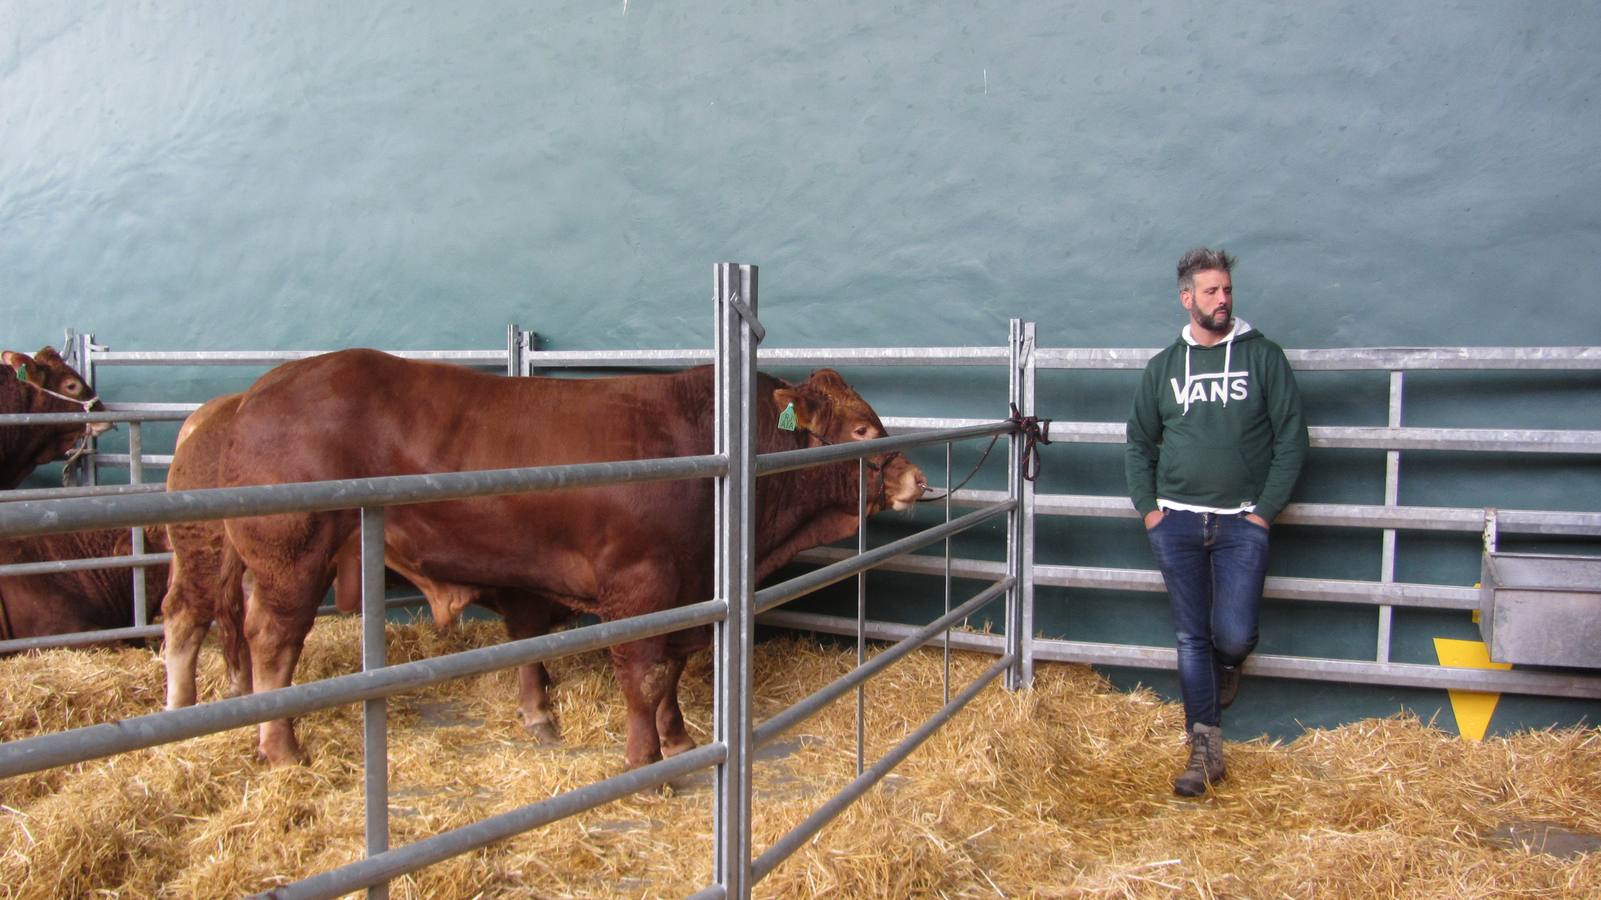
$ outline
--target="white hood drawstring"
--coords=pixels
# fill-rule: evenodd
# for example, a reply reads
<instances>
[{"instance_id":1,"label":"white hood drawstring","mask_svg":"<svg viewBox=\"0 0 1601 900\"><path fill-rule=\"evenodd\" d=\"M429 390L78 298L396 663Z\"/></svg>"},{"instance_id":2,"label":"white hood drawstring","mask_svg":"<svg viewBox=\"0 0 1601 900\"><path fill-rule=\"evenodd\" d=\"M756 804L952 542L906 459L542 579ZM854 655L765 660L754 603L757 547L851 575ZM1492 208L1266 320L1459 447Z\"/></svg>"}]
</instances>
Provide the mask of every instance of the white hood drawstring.
<instances>
[{"instance_id":1,"label":"white hood drawstring","mask_svg":"<svg viewBox=\"0 0 1601 900\"><path fill-rule=\"evenodd\" d=\"M1236 327L1231 330L1226 340L1225 353L1225 361L1223 371L1223 405L1225 409L1228 405L1229 393L1228 376L1230 369L1232 346L1235 335L1238 330L1238 323L1236 320Z\"/></svg>"},{"instance_id":2,"label":"white hood drawstring","mask_svg":"<svg viewBox=\"0 0 1601 900\"><path fill-rule=\"evenodd\" d=\"M1184 407L1182 415L1187 416L1191 402L1190 398L1192 385L1190 364L1191 360L1191 349L1193 342L1189 340L1187 326L1184 334L1186 341L1184 392Z\"/></svg>"}]
</instances>

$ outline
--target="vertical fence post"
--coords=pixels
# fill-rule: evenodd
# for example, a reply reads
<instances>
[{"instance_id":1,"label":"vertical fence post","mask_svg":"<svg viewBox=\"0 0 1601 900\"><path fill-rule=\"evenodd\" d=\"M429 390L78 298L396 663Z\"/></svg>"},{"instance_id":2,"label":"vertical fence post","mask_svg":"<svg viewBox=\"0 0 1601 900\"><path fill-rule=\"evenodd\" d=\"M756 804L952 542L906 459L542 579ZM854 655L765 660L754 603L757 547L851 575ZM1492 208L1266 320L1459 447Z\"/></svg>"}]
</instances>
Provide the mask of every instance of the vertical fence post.
<instances>
[{"instance_id":1,"label":"vertical fence post","mask_svg":"<svg viewBox=\"0 0 1601 900\"><path fill-rule=\"evenodd\" d=\"M728 473L717 481L716 577L718 595L728 603L727 615L715 627L716 672L714 722L715 740L727 748L726 760L716 768L714 808L714 880L729 898L749 898L751 887L751 724L750 700L753 633L752 584L754 569L754 431L757 345L762 330L754 320L757 308L757 266L721 263L714 266L716 409L715 453L728 459Z\"/></svg>"},{"instance_id":2,"label":"vertical fence post","mask_svg":"<svg viewBox=\"0 0 1601 900\"><path fill-rule=\"evenodd\" d=\"M1021 552L1019 570L1019 586L1021 591L1020 666L1020 686L1031 686L1034 678L1035 604L1034 565L1035 558L1036 503L1036 483L1025 478L1021 483ZM1019 409L1024 417L1033 416L1036 412L1036 331L1034 322L1022 322L1021 341L1022 369L1020 373L1020 396Z\"/></svg>"},{"instance_id":3,"label":"vertical fence post","mask_svg":"<svg viewBox=\"0 0 1601 900\"><path fill-rule=\"evenodd\" d=\"M1391 654L1393 607L1385 604L1379 608L1378 632L1375 658L1378 663L1389 663ZM1387 584L1394 582L1397 550L1397 530L1387 527L1382 534L1381 569L1380 581ZM1386 454L1386 469L1384 503L1386 507L1398 506L1400 469L1400 451L1390 449ZM1388 423L1390 428L1399 428L1402 422L1403 382L1404 374L1400 369L1390 372Z\"/></svg>"},{"instance_id":4,"label":"vertical fence post","mask_svg":"<svg viewBox=\"0 0 1601 900\"><path fill-rule=\"evenodd\" d=\"M952 599L952 537L948 535L944 540L943 581L943 609L942 616L950 614ZM944 445L944 496L942 500L944 524L949 525L951 520L952 470L952 442L947 441ZM942 704L950 704L950 694L951 628L947 627L943 634L943 663L942 674L943 696Z\"/></svg>"},{"instance_id":5,"label":"vertical fence post","mask_svg":"<svg viewBox=\"0 0 1601 900\"><path fill-rule=\"evenodd\" d=\"M1016 660L1007 671L1005 682L1007 689L1014 690L1029 686L1032 680L1033 628L1032 590L1033 532L1033 483L1024 478L1025 461L1022 455L1027 445L1022 432L1014 432L1009 439L1008 489L1010 497L1017 504L1008 515L1007 574L1016 581L1007 594L1006 647ZM1034 402L1034 324L1012 318L1009 333L1009 401L1025 416L1032 415Z\"/></svg>"},{"instance_id":6,"label":"vertical fence post","mask_svg":"<svg viewBox=\"0 0 1601 900\"><path fill-rule=\"evenodd\" d=\"M141 565L132 569L133 593L132 597L134 626L146 626L149 620L146 581L147 568ZM142 448L142 431L140 422L130 422L128 442L130 461L130 484L139 484L143 482ZM130 553L136 557L145 553L144 529L138 525L131 529L131 540Z\"/></svg>"},{"instance_id":7,"label":"vertical fence post","mask_svg":"<svg viewBox=\"0 0 1601 900\"><path fill-rule=\"evenodd\" d=\"M78 333L68 328L64 341L69 347L66 359L82 378L91 391L98 393L93 353L96 348L93 333ZM74 483L93 485L97 483L98 456L94 452L97 446L97 438L89 435L86 439L86 448L89 455L88 464L78 469L72 477Z\"/></svg>"},{"instance_id":8,"label":"vertical fence post","mask_svg":"<svg viewBox=\"0 0 1601 900\"><path fill-rule=\"evenodd\" d=\"M362 659L364 671L371 671L386 666L384 558L384 507L362 508L360 532L361 555ZM387 761L387 699L381 697L363 702L364 799L365 804L366 853L369 858L389 850ZM369 887L368 897L374 900L387 900L388 882Z\"/></svg>"},{"instance_id":9,"label":"vertical fence post","mask_svg":"<svg viewBox=\"0 0 1601 900\"><path fill-rule=\"evenodd\" d=\"M865 747L866 685L865 681L856 686L855 692L856 706L856 734L855 777L863 775L865 764ZM859 668L866 663L865 642L866 618L866 570L856 575L857 599L856 640L856 664ZM867 475L864 457L856 460L858 480L858 494L857 515L858 519L857 550L858 555L866 553L867 508L866 503L866 487Z\"/></svg>"},{"instance_id":10,"label":"vertical fence post","mask_svg":"<svg viewBox=\"0 0 1601 900\"><path fill-rule=\"evenodd\" d=\"M524 364L525 338L524 333L516 323L510 323L507 329L507 369L506 373L510 378L525 375Z\"/></svg>"}]
</instances>

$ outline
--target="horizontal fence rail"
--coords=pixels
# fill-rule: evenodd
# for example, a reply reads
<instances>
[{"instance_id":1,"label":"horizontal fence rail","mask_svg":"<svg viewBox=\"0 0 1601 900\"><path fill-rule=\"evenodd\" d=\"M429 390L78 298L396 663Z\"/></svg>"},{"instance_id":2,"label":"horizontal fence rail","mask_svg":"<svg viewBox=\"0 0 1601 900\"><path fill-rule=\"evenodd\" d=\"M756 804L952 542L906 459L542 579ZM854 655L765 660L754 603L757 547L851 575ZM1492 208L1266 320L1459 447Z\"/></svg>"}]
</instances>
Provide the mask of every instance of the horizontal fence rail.
<instances>
[{"instance_id":1,"label":"horizontal fence rail","mask_svg":"<svg viewBox=\"0 0 1601 900\"><path fill-rule=\"evenodd\" d=\"M0 565L0 577L11 576L39 575L121 568L138 568L169 563L172 558L171 552L163 552L73 560L60 560Z\"/></svg>"},{"instance_id":2,"label":"horizontal fence rail","mask_svg":"<svg viewBox=\"0 0 1601 900\"><path fill-rule=\"evenodd\" d=\"M81 762L248 725L297 716L365 700L383 698L446 681L560 657L712 623L726 613L726 602L714 600L508 643L365 671L255 694L0 744L0 778Z\"/></svg>"},{"instance_id":3,"label":"horizontal fence rail","mask_svg":"<svg viewBox=\"0 0 1601 900\"><path fill-rule=\"evenodd\" d=\"M163 637L163 625L149 625L103 629L87 632L68 633L0 641L0 653L8 653L95 644L114 641L141 640ZM390 598L385 601L386 609L401 609L415 607L427 603L422 594L408 594ZM319 607L316 612L317 617L345 614L333 605Z\"/></svg>"},{"instance_id":4,"label":"horizontal fence rail","mask_svg":"<svg viewBox=\"0 0 1601 900\"><path fill-rule=\"evenodd\" d=\"M1299 371L1567 370L1601 370L1601 347L1576 346L1572 347L1455 347L1286 349L1285 353L1293 368ZM1048 369L1121 370L1140 370L1161 348L1043 348L1037 351L1037 366Z\"/></svg>"},{"instance_id":5,"label":"horizontal fence rail","mask_svg":"<svg viewBox=\"0 0 1601 900\"><path fill-rule=\"evenodd\" d=\"M1287 524L1358 528L1386 528L1482 534L1491 510L1462 507L1387 506L1372 504L1332 504L1295 502L1287 505L1276 521ZM1493 508L1501 534L1527 535L1601 536L1601 513ZM1035 506L1039 513L1052 515L1138 519L1137 514L1128 498L1117 496L1052 494L1039 496ZM1004 500L1006 492L963 489L953 494L952 504L963 507L983 506Z\"/></svg>"},{"instance_id":6,"label":"horizontal fence rail","mask_svg":"<svg viewBox=\"0 0 1601 900\"><path fill-rule=\"evenodd\" d=\"M1304 371L1513 370L1601 370L1601 347L1477 347L1473 348L1345 348L1285 350L1293 368ZM763 348L761 356L764 365L899 366L1001 366L1009 361L1006 347L980 347ZM530 351L525 363L532 368L683 367L710 363L711 351L689 350L622 350ZM1039 348L1034 351L1036 366L1043 369L1140 370L1161 348Z\"/></svg>"},{"instance_id":7,"label":"horizontal fence rail","mask_svg":"<svg viewBox=\"0 0 1601 900\"><path fill-rule=\"evenodd\" d=\"M342 348L331 348L326 350L194 351L126 351L96 350L92 358L95 366L271 366L325 354ZM503 349L493 350L385 350L388 354L407 359L439 362L466 366L504 368L507 363L507 352Z\"/></svg>"},{"instance_id":8,"label":"horizontal fence rail","mask_svg":"<svg viewBox=\"0 0 1601 900\"><path fill-rule=\"evenodd\" d=\"M1556 453L1586 455L1601 454L1601 430L1424 428L1345 426L1311 426L1308 430L1312 448L1519 453ZM1124 423L1052 420L1050 436L1053 442L1103 444L1123 444L1125 440ZM983 420L885 417L886 426L905 429L963 427Z\"/></svg>"},{"instance_id":9,"label":"horizontal fence rail","mask_svg":"<svg viewBox=\"0 0 1601 900\"><path fill-rule=\"evenodd\" d=\"M347 480L222 488L117 497L83 497L61 500L0 504L0 538L98 528L161 524L301 512L311 512L486 497L531 491L546 491L721 475L727 471L727 459L716 456L693 456L657 459L508 469L375 477Z\"/></svg>"},{"instance_id":10,"label":"horizontal fence rail","mask_svg":"<svg viewBox=\"0 0 1601 900\"><path fill-rule=\"evenodd\" d=\"M0 426L27 426L99 423L138 423L183 421L187 416L187 412L123 411L108 410L104 411L88 412L24 413L0 414Z\"/></svg>"}]
</instances>

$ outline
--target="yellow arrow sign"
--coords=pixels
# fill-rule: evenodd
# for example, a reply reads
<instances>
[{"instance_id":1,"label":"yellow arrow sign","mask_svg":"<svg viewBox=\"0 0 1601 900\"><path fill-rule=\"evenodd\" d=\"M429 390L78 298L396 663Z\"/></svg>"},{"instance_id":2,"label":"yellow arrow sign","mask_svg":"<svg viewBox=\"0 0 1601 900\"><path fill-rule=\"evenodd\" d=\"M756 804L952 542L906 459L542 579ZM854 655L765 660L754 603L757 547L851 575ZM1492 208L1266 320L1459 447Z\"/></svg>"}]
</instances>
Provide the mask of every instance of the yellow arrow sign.
<instances>
[{"instance_id":1,"label":"yellow arrow sign","mask_svg":"<svg viewBox=\"0 0 1601 900\"><path fill-rule=\"evenodd\" d=\"M1449 697L1460 735L1466 740L1479 741L1483 739L1500 696L1500 693L1448 690ZM1434 643L1440 665L1447 667L1508 670L1512 668L1511 664L1490 661L1487 646L1481 641L1458 640L1436 637Z\"/></svg>"}]
</instances>

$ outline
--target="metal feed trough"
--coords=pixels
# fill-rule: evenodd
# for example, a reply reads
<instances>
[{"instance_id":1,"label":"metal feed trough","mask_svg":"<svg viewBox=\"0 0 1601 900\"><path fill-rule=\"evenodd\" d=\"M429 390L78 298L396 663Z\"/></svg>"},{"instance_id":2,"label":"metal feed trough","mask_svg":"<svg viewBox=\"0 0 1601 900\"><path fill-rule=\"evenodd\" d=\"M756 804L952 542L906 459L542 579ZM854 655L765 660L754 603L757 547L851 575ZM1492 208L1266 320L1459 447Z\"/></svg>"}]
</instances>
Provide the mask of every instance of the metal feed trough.
<instances>
[{"instance_id":1,"label":"metal feed trough","mask_svg":"<svg viewBox=\"0 0 1601 900\"><path fill-rule=\"evenodd\" d=\"M1561 667L1601 668L1601 556L1561 555L1488 552L1483 557L1480 596L1480 628L1493 662Z\"/></svg>"}]
</instances>

